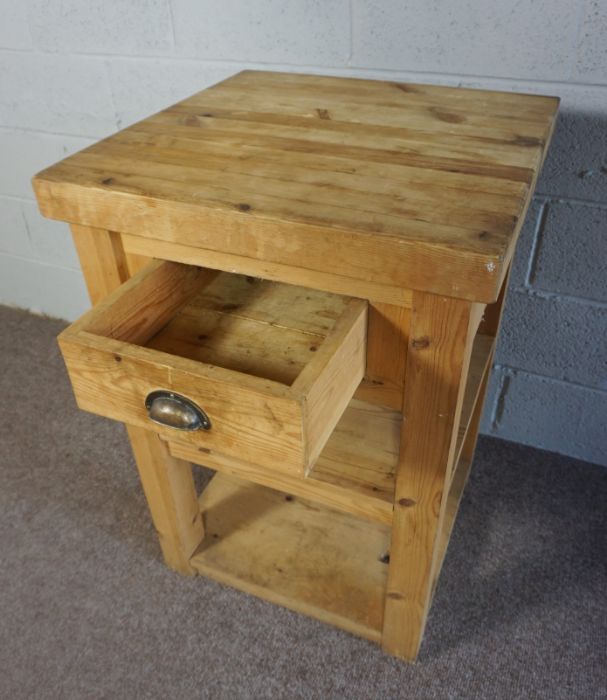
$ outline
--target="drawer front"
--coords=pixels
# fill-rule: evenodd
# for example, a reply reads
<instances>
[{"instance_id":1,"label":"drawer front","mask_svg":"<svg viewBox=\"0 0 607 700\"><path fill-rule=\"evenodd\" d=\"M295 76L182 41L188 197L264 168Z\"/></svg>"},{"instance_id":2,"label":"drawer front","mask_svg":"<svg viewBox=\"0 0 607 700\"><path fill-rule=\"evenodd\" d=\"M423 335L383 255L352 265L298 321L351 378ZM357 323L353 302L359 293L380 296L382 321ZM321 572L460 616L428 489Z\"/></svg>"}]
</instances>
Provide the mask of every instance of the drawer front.
<instances>
[{"instance_id":1,"label":"drawer front","mask_svg":"<svg viewBox=\"0 0 607 700\"><path fill-rule=\"evenodd\" d=\"M306 296L308 306L317 302L320 315L336 316L325 336L291 384L281 382L220 366L215 350L213 365L157 348L159 333L166 333L172 322L179 336L165 347L189 347L182 337L185 320L191 324L193 313L210 316L212 323L205 317L206 327L218 328L223 348L237 346L247 355L246 341L249 337L252 352L268 353L268 345L260 349L250 326L258 321L241 318L246 314L270 316L268 305L287 310L291 326L298 320L289 296L297 289L274 283L260 291L259 282L252 283L252 300L243 299L241 286L237 305L223 297L222 310L238 306L236 318L215 317L219 312L204 308L205 300L227 294L235 287L233 280L219 281L215 272L167 262L154 262L60 335L59 341L78 404L82 409L158 432L162 437L188 442L202 452L217 451L254 463L300 474L311 468L365 373L366 303L358 300L335 301L334 295ZM152 421L146 401L151 393L159 391L171 392L186 398L205 412L211 424L209 429L182 430ZM271 317L272 346L288 360L288 350L295 347L294 332L282 330L281 317ZM205 292L211 285L215 289L214 296ZM284 334L286 347L278 347ZM264 309L258 299L267 297Z\"/></svg>"}]
</instances>

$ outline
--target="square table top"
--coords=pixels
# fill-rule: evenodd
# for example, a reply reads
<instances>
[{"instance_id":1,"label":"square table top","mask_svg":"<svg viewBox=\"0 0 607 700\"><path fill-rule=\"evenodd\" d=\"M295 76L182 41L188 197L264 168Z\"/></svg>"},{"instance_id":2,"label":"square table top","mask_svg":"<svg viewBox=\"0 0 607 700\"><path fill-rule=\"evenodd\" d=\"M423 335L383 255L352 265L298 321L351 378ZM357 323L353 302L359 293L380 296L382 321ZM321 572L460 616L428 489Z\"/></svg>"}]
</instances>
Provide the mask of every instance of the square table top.
<instances>
[{"instance_id":1,"label":"square table top","mask_svg":"<svg viewBox=\"0 0 607 700\"><path fill-rule=\"evenodd\" d=\"M51 218L239 256L254 260L398 288L412 289L486 302L496 300L551 136L559 98L405 83L245 70L125 129L39 173L33 182L42 214Z\"/></svg>"}]
</instances>

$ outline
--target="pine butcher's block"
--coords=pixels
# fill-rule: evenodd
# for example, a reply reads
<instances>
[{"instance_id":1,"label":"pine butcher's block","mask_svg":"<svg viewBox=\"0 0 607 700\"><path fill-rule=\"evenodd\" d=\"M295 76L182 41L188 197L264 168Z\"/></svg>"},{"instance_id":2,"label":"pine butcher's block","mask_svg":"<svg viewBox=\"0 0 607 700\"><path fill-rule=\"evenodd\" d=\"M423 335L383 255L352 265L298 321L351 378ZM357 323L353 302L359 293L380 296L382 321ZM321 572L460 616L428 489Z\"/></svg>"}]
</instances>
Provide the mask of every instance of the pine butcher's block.
<instances>
[{"instance_id":1,"label":"pine butcher's block","mask_svg":"<svg viewBox=\"0 0 607 700\"><path fill-rule=\"evenodd\" d=\"M37 174L32 181L42 214L70 223L94 308L62 332L59 340L79 407L125 423L165 560L180 573L205 575L373 640L398 657L411 660L417 656L433 594L472 461L489 371L515 245L554 127L559 98L414 84L247 70L143 120ZM207 466L216 472L201 495L194 488L191 464Z\"/></svg>"}]
</instances>

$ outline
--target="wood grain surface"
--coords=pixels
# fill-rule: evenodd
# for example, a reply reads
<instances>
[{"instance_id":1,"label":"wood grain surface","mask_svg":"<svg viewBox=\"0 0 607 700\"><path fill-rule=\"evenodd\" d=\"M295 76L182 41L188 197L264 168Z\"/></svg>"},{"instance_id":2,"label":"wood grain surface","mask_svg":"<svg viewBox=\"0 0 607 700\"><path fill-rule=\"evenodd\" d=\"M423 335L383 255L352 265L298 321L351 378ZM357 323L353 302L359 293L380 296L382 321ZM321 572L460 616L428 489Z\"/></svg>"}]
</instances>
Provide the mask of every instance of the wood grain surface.
<instances>
[{"instance_id":1,"label":"wood grain surface","mask_svg":"<svg viewBox=\"0 0 607 700\"><path fill-rule=\"evenodd\" d=\"M381 560L388 548L389 528L360 520L349 515L329 510L323 506L223 474L217 474L199 499L207 534L190 563L199 573L286 607L299 611L377 642L381 635L387 567Z\"/></svg>"},{"instance_id":2,"label":"wood grain surface","mask_svg":"<svg viewBox=\"0 0 607 700\"><path fill-rule=\"evenodd\" d=\"M244 71L124 130L47 169L33 179L42 213L49 217L243 257L280 266L292 266L322 275L337 275L351 281L346 293L356 296L355 282L427 291L489 303L495 301L553 128L558 98L398 83L253 71Z\"/></svg>"},{"instance_id":3,"label":"wood grain surface","mask_svg":"<svg viewBox=\"0 0 607 700\"><path fill-rule=\"evenodd\" d=\"M201 407L210 418L211 430L182 432L182 441L260 465L280 465L279 469L296 474L311 469L365 373L367 302L285 284L243 277L168 261L153 261L61 334L59 341L79 407L142 428L152 429L170 440L176 429L151 422L144 402L149 393L161 389L185 396Z\"/></svg>"}]
</instances>

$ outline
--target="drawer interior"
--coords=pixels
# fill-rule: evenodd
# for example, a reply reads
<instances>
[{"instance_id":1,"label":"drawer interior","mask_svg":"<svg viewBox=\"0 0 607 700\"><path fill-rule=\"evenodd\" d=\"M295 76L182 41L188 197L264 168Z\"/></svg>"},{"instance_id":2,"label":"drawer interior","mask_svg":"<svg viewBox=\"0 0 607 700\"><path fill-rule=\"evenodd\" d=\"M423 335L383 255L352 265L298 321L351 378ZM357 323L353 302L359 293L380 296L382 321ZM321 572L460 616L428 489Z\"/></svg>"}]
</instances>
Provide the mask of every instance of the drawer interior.
<instances>
[{"instance_id":1,"label":"drawer interior","mask_svg":"<svg viewBox=\"0 0 607 700\"><path fill-rule=\"evenodd\" d=\"M348 298L332 294L226 272L218 272L209 274L206 281L179 312L144 343L147 347L212 365L291 386L314 357L325 339L347 307Z\"/></svg>"},{"instance_id":2,"label":"drawer interior","mask_svg":"<svg viewBox=\"0 0 607 700\"><path fill-rule=\"evenodd\" d=\"M365 374L367 302L311 289L166 261L154 261L61 334L59 341L80 408L155 431L169 439L176 439L176 426L158 423L150 413L150 396L179 396L199 408L209 420L197 431L178 430L179 438L207 454L211 451L257 464L302 474L310 471Z\"/></svg>"}]
</instances>

